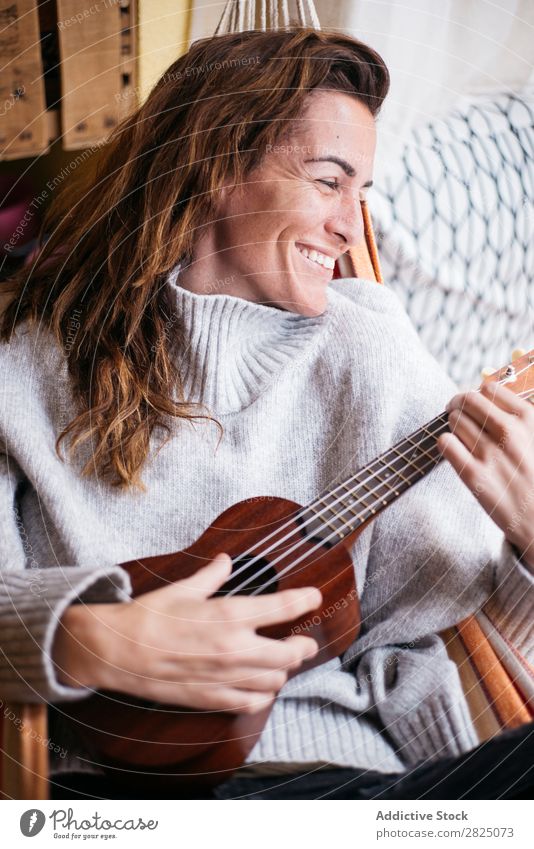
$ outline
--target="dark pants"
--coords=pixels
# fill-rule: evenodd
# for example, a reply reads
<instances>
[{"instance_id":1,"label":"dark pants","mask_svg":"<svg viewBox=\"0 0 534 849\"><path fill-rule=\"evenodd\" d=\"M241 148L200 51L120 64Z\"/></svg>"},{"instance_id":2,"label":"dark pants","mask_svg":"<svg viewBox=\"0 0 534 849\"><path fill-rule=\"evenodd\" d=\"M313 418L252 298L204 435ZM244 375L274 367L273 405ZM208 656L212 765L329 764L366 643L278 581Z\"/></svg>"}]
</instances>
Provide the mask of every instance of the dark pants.
<instances>
[{"instance_id":1,"label":"dark pants","mask_svg":"<svg viewBox=\"0 0 534 849\"><path fill-rule=\"evenodd\" d=\"M150 776L140 783L147 786L136 795L112 779L74 774L51 780L51 799L90 798L112 799L191 798L224 799L367 799L396 800L419 799L534 799L534 722L517 729L506 732L457 758L446 758L430 763L423 763L403 773L389 774L345 768L333 768L282 776L247 778L233 777L211 793L185 792L179 796L174 794L150 793Z\"/></svg>"}]
</instances>

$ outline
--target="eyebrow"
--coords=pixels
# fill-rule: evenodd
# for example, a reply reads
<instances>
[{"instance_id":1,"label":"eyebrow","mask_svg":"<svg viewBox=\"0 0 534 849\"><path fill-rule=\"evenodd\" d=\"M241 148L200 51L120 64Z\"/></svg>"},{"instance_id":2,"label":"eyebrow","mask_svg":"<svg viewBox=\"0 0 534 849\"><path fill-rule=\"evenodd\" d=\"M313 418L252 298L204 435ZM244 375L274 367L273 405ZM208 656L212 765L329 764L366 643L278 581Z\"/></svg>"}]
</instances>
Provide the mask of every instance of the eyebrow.
<instances>
[{"instance_id":1,"label":"eyebrow","mask_svg":"<svg viewBox=\"0 0 534 849\"><path fill-rule=\"evenodd\" d=\"M325 157L314 158L305 160L306 163L311 162L315 162L330 161L340 166L347 175L347 176L352 177L356 176L356 170L345 160L336 156L327 156ZM364 184L363 188L369 188L373 185L373 181L369 180Z\"/></svg>"}]
</instances>

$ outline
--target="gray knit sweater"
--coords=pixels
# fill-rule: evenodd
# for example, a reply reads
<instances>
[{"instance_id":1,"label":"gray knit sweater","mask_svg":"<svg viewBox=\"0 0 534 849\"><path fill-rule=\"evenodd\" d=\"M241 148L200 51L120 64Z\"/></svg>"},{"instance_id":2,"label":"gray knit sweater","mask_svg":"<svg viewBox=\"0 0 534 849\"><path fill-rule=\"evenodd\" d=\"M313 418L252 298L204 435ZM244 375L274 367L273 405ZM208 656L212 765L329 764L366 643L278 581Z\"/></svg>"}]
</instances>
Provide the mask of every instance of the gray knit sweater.
<instances>
[{"instance_id":1,"label":"gray knit sweater","mask_svg":"<svg viewBox=\"0 0 534 849\"><path fill-rule=\"evenodd\" d=\"M67 374L68 345L60 352L47 330L21 328L10 345L0 345L0 646L0 699L55 702L85 698L91 691L63 686L55 679L50 653L55 628L64 609L73 602L129 601L129 576L117 565L134 558L175 551L189 546L222 511L241 499L270 494L306 504L439 413L457 389L422 346L397 296L388 288L363 280L334 281L329 287L327 310L311 319L223 294L196 295L179 287L177 267L166 283L169 300L168 339L179 321L190 343L185 349L173 344L190 399L204 401L225 428L222 442L212 422L176 426L173 438L144 468L145 493L116 491L97 478L80 478L79 470L88 457L82 450L74 462L61 463L54 450L55 438L76 413ZM435 469L381 514L354 543L353 558L362 605L363 633L345 656L290 680L281 692L265 729L249 762L325 762L390 772L401 771L423 759L460 754L478 743L455 669L437 632L461 620L491 597L506 634L534 661L532 621L534 578L516 558L498 529L445 461ZM67 757L52 753L52 771L96 768L91 754L58 725L53 741Z\"/></svg>"}]
</instances>

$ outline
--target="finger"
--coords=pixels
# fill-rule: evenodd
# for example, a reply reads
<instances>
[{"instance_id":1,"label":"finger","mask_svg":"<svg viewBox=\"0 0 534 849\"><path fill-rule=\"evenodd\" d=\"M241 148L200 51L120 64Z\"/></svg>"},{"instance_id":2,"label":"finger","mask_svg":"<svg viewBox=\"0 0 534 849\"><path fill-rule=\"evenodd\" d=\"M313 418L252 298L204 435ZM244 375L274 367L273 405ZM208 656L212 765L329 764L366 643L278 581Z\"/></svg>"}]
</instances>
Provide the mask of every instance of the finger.
<instances>
[{"instance_id":1,"label":"finger","mask_svg":"<svg viewBox=\"0 0 534 849\"><path fill-rule=\"evenodd\" d=\"M279 669L294 669L298 667L305 661L315 656L319 650L319 646L316 640L311 637L307 637L302 634L292 634L288 637L285 637L281 640L273 640L268 637L262 637L258 635L256 638L257 642L269 663Z\"/></svg>"},{"instance_id":2,"label":"finger","mask_svg":"<svg viewBox=\"0 0 534 849\"><path fill-rule=\"evenodd\" d=\"M528 401L516 394L509 384L488 381L482 384L481 390L484 394L504 411L514 415L522 415L525 411Z\"/></svg>"},{"instance_id":3,"label":"finger","mask_svg":"<svg viewBox=\"0 0 534 849\"><path fill-rule=\"evenodd\" d=\"M304 660L315 656L320 648L313 638L302 635L292 635L283 639L274 639L259 635L252 631L244 631L239 641L239 648L233 652L231 657L227 657L230 663L237 663L241 667L261 669L294 669L299 667ZM219 656L215 655L213 668L215 672L220 666Z\"/></svg>"},{"instance_id":4,"label":"finger","mask_svg":"<svg viewBox=\"0 0 534 849\"><path fill-rule=\"evenodd\" d=\"M449 413L454 409L459 409L465 414L469 416L480 425L494 438L499 441L507 431L510 423L507 414L495 404L487 397L479 392L471 391L454 397L447 407Z\"/></svg>"},{"instance_id":5,"label":"finger","mask_svg":"<svg viewBox=\"0 0 534 849\"><path fill-rule=\"evenodd\" d=\"M208 565L201 568L191 576L185 579L175 582L176 589L182 594L186 594L192 598L201 599L208 598L222 586L231 573L232 565L232 561L229 555L225 553L218 553L215 557Z\"/></svg>"},{"instance_id":6,"label":"finger","mask_svg":"<svg viewBox=\"0 0 534 849\"><path fill-rule=\"evenodd\" d=\"M289 589L267 595L254 597L236 596L221 600L224 610L231 612L231 619L254 628L288 622L298 618L320 606L323 597L316 587L307 587L296 589Z\"/></svg>"},{"instance_id":7,"label":"finger","mask_svg":"<svg viewBox=\"0 0 534 849\"><path fill-rule=\"evenodd\" d=\"M235 688L223 687L216 687L212 694L208 692L203 699L203 707L209 710L216 710L229 711L235 713L255 713L271 706L276 696L275 692L248 691Z\"/></svg>"},{"instance_id":8,"label":"finger","mask_svg":"<svg viewBox=\"0 0 534 849\"><path fill-rule=\"evenodd\" d=\"M451 433L445 433L440 436L436 442L438 448L444 457L452 466L464 483L468 485L476 470L476 462L473 456L457 436Z\"/></svg>"},{"instance_id":9,"label":"finger","mask_svg":"<svg viewBox=\"0 0 534 849\"><path fill-rule=\"evenodd\" d=\"M151 695L151 699L174 705L179 704L185 707L190 707L199 711L227 711L235 713L253 713L267 708L271 706L276 696L275 691L267 692L243 690L222 685L212 686L202 689L193 686L180 687L178 694L175 685L164 686L157 686Z\"/></svg>"},{"instance_id":10,"label":"finger","mask_svg":"<svg viewBox=\"0 0 534 849\"><path fill-rule=\"evenodd\" d=\"M476 456L480 458L485 455L490 447L495 444L486 432L467 415L458 410L452 410L449 416L449 423L452 433L457 436L469 451Z\"/></svg>"},{"instance_id":11,"label":"finger","mask_svg":"<svg viewBox=\"0 0 534 849\"><path fill-rule=\"evenodd\" d=\"M213 669L208 666L200 672L195 672L194 676L174 672L171 666L165 673L165 677L168 683L180 684L182 686L199 689L212 685L225 686L232 688L260 691L278 691L284 686L288 677L288 669L260 668L256 666L236 666L232 665L226 668L219 665Z\"/></svg>"},{"instance_id":12,"label":"finger","mask_svg":"<svg viewBox=\"0 0 534 849\"><path fill-rule=\"evenodd\" d=\"M283 687L287 680L289 674L284 670L270 670L246 669L235 670L232 676L228 675L224 682L228 686L236 688L261 692L277 692Z\"/></svg>"}]
</instances>

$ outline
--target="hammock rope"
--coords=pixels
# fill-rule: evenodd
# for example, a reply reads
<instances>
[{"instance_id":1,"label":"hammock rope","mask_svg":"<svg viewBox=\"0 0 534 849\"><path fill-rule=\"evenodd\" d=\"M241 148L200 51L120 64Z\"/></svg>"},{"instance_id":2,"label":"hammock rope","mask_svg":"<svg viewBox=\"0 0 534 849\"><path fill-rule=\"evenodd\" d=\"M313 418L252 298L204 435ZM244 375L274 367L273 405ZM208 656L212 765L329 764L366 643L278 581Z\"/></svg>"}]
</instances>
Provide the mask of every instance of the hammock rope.
<instances>
[{"instance_id":1,"label":"hammock rope","mask_svg":"<svg viewBox=\"0 0 534 849\"><path fill-rule=\"evenodd\" d=\"M233 32L242 32L247 30L256 29L264 31L275 29L283 29L293 26L312 27L320 31L321 27L313 0L227 0L226 4L214 34L215 36Z\"/></svg>"}]
</instances>

